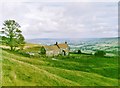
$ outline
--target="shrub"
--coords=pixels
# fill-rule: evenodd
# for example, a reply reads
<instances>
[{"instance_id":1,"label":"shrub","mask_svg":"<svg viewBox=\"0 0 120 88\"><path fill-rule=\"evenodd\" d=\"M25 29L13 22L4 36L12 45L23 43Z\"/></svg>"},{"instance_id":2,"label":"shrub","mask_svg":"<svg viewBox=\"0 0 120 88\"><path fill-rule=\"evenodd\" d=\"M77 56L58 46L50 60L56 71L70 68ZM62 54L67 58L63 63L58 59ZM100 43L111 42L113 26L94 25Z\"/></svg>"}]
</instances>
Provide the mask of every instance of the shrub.
<instances>
[{"instance_id":1,"label":"shrub","mask_svg":"<svg viewBox=\"0 0 120 88\"><path fill-rule=\"evenodd\" d=\"M105 51L99 50L97 51L96 51L94 55L97 56L102 56L106 55Z\"/></svg>"},{"instance_id":2,"label":"shrub","mask_svg":"<svg viewBox=\"0 0 120 88\"><path fill-rule=\"evenodd\" d=\"M81 54L82 53L81 50L76 50L69 53L70 54Z\"/></svg>"},{"instance_id":3,"label":"shrub","mask_svg":"<svg viewBox=\"0 0 120 88\"><path fill-rule=\"evenodd\" d=\"M42 46L40 50L40 54L42 54L42 55L46 54L46 51L44 47Z\"/></svg>"},{"instance_id":4,"label":"shrub","mask_svg":"<svg viewBox=\"0 0 120 88\"><path fill-rule=\"evenodd\" d=\"M21 55L26 57L30 57L30 55L28 53L19 51L20 52L15 52Z\"/></svg>"},{"instance_id":5,"label":"shrub","mask_svg":"<svg viewBox=\"0 0 120 88\"><path fill-rule=\"evenodd\" d=\"M78 50L78 54L81 54L81 50Z\"/></svg>"}]
</instances>

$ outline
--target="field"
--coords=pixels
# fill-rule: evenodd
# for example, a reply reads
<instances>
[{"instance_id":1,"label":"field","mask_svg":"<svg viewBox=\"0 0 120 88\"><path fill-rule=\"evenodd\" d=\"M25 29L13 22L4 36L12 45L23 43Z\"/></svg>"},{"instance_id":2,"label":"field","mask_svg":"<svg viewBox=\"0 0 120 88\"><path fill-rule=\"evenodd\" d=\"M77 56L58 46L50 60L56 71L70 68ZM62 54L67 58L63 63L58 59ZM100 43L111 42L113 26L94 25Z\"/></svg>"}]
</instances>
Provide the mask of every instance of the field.
<instances>
[{"instance_id":1,"label":"field","mask_svg":"<svg viewBox=\"0 0 120 88\"><path fill-rule=\"evenodd\" d=\"M64 43L66 40L68 43L70 48L70 52L71 50L72 52L78 50L80 50L84 53L94 54L97 50L102 50L106 52L106 56L118 56L118 47L119 49L118 40L120 38L115 37L117 38L90 38L86 39L88 38L82 38L84 39L80 38L76 39L78 38L75 38L71 39L73 38L63 39L65 38L61 39L35 39L27 40L27 42L39 44L48 45L55 44L56 41L58 41L58 43Z\"/></svg>"},{"instance_id":2,"label":"field","mask_svg":"<svg viewBox=\"0 0 120 88\"><path fill-rule=\"evenodd\" d=\"M30 58L13 52L11 52L8 50L3 50L2 53L2 86L117 86L118 84L118 58L116 57L96 57L92 55L78 54L70 54L70 56L66 56L62 57L63 56L57 57L34 57Z\"/></svg>"}]
</instances>

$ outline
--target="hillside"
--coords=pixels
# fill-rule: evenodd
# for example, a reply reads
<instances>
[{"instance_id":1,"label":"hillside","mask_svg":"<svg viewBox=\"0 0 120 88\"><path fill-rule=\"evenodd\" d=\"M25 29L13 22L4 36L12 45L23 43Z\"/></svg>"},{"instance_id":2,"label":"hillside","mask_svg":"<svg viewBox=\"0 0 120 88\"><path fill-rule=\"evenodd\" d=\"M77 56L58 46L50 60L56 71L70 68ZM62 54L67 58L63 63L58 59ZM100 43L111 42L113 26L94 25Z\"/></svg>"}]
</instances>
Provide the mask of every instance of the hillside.
<instances>
[{"instance_id":1,"label":"hillside","mask_svg":"<svg viewBox=\"0 0 120 88\"><path fill-rule=\"evenodd\" d=\"M118 67L117 61L118 61L116 57L110 58L105 57L101 58L87 55L72 55L69 57L53 57L55 58L50 57L42 58L44 57L36 58L30 58L22 56L23 55L16 54L12 52L3 50L2 52L2 56L3 60L2 67L3 72L2 83L3 86L117 86L118 84L117 75L118 77L118 71L117 67Z\"/></svg>"}]
</instances>

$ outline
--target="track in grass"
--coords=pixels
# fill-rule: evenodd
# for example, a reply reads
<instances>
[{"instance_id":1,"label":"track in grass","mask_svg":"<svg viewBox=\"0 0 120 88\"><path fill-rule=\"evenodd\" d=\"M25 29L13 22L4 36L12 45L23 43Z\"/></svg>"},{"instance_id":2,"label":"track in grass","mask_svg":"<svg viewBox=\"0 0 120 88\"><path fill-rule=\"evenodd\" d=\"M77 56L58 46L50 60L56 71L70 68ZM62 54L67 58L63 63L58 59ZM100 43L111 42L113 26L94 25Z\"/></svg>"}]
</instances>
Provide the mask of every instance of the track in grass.
<instances>
[{"instance_id":1,"label":"track in grass","mask_svg":"<svg viewBox=\"0 0 120 88\"><path fill-rule=\"evenodd\" d=\"M32 59L17 55L9 52L3 51L3 84L1 85L8 86L12 86L10 85L17 86L54 86L114 86L118 85L117 79L110 77L106 77L102 75L95 73L91 72L87 72L82 70L81 71L79 70L80 68L78 70L74 70L75 67L73 66L79 66L77 67L84 65L82 66L87 65L83 63L85 62L79 62L79 63L74 61L64 60L59 59L56 61L51 60L53 59L37 58ZM65 68L68 66L73 67L72 69L69 68ZM111 64L108 60L109 63L106 64ZM81 63L83 65L78 65ZM95 68L95 63L93 67ZM113 65L115 66L114 63ZM98 68L97 66L96 68ZM59 65L56 65L57 64ZM62 67L59 67L60 66Z\"/></svg>"}]
</instances>

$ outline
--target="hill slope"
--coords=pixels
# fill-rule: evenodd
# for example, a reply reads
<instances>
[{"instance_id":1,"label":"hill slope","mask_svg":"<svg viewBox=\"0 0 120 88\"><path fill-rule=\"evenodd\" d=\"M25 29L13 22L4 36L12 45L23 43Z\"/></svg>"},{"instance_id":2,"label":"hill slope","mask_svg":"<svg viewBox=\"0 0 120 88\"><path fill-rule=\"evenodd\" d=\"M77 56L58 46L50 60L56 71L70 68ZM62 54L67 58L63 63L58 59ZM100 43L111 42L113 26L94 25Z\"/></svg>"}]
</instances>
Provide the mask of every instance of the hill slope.
<instances>
[{"instance_id":1,"label":"hill slope","mask_svg":"<svg viewBox=\"0 0 120 88\"><path fill-rule=\"evenodd\" d=\"M116 86L118 85L117 78L115 73L117 72L116 67L117 69L117 61L114 57L114 59L110 58L96 59L97 60L91 58L94 58L89 56L81 55L79 57L73 58L75 57L67 58L69 57L58 58L53 60L53 58L29 58L3 50L3 55L2 53L3 58L3 62L2 64L3 70L3 74L2 85L5 86ZM107 68L108 73L105 73L106 71ZM114 73L109 74L110 71ZM94 62L94 63L92 62L93 60ZM111 71L110 69L112 69L112 71ZM98 62L100 63L95 63ZM102 62L104 63L101 63Z\"/></svg>"}]
</instances>

